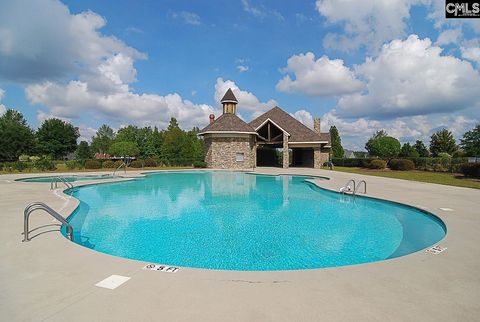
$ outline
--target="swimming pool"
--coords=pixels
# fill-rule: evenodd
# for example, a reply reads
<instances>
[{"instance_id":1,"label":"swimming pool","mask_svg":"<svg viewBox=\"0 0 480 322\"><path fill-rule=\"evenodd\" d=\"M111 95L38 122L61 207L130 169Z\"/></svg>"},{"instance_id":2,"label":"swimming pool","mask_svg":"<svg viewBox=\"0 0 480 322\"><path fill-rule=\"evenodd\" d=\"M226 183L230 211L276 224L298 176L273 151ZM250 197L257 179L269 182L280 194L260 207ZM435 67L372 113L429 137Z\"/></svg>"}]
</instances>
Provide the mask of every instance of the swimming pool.
<instances>
[{"instance_id":1,"label":"swimming pool","mask_svg":"<svg viewBox=\"0 0 480 322\"><path fill-rule=\"evenodd\" d=\"M97 251L121 257L169 265L199 268L252 271L309 269L357 264L383 260L409 254L430 246L443 238L446 232L445 226L437 217L416 208L376 199L346 196L322 189L306 181L307 177L289 176L270 176L231 172L200 171L196 172L168 172L148 174L143 178L130 181L81 187L72 194L80 200L80 205L68 219L74 230L75 242Z\"/></svg>"},{"instance_id":2,"label":"swimming pool","mask_svg":"<svg viewBox=\"0 0 480 322\"><path fill-rule=\"evenodd\" d=\"M99 180L108 179L119 178L119 176L115 176L106 174L104 175L81 175L61 176L65 179L70 182L80 181L87 180ZM36 182L40 183L51 182L54 178L58 177L56 176L45 176L43 177L36 177L30 178L18 179L15 181L30 182Z\"/></svg>"}]
</instances>

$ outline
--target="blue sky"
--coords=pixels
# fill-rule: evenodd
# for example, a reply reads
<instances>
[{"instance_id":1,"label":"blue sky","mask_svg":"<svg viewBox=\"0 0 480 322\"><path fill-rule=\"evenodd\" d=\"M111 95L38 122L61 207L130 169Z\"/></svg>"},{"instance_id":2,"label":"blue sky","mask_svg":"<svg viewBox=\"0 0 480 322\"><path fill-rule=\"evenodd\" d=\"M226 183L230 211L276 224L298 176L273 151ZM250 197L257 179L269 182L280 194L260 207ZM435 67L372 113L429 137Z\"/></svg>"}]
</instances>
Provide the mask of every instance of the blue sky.
<instances>
[{"instance_id":1,"label":"blue sky","mask_svg":"<svg viewBox=\"0 0 480 322\"><path fill-rule=\"evenodd\" d=\"M384 129L404 142L422 139L427 141L432 132L443 127L449 127L457 137L475 126L480 118L478 95L480 91L480 24L479 19L445 20L442 0L378 0L366 2L351 0L287 1L61 1L45 0L19 1L1 0L0 5L0 113L8 107L20 110L34 128L48 117L59 117L68 120L80 128L82 139L89 139L101 124L106 123L115 128L128 124L165 127L171 115L176 117L184 128L207 125L209 113L219 114L219 99L228 87L232 87L239 100L239 115L248 121L277 104L311 127L313 117L322 117L322 131L336 124L346 148L361 149L374 131Z\"/></svg>"}]
</instances>

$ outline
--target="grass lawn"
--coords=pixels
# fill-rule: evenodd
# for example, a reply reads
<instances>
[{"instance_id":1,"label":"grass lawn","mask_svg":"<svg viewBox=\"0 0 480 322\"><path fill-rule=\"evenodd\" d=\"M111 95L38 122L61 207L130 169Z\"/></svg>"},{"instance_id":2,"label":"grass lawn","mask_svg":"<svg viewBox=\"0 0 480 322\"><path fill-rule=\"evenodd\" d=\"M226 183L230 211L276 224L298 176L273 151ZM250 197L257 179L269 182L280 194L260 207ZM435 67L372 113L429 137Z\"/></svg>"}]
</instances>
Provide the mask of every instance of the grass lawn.
<instances>
[{"instance_id":1,"label":"grass lawn","mask_svg":"<svg viewBox=\"0 0 480 322\"><path fill-rule=\"evenodd\" d=\"M432 183L455 186L471 188L480 189L480 180L476 179L466 179L461 174L457 174L438 172L416 171L417 170L409 171L393 171L388 169L382 170L374 170L355 167L335 167L333 171L338 171L345 172L368 175L416 181Z\"/></svg>"}]
</instances>

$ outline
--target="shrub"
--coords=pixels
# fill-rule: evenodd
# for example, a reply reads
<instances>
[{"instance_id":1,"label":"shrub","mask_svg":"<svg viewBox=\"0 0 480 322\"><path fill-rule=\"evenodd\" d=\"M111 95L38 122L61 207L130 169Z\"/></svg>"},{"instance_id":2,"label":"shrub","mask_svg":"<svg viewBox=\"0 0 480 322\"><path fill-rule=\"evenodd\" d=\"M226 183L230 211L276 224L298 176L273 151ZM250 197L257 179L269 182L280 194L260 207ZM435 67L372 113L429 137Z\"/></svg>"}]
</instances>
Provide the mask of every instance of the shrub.
<instances>
[{"instance_id":1,"label":"shrub","mask_svg":"<svg viewBox=\"0 0 480 322\"><path fill-rule=\"evenodd\" d=\"M194 161L193 164L194 168L205 168L207 167L207 163L203 161Z\"/></svg>"},{"instance_id":2,"label":"shrub","mask_svg":"<svg viewBox=\"0 0 480 322\"><path fill-rule=\"evenodd\" d=\"M102 167L102 163L100 161L94 160L86 160L85 163L85 169L100 169Z\"/></svg>"},{"instance_id":3,"label":"shrub","mask_svg":"<svg viewBox=\"0 0 480 322\"><path fill-rule=\"evenodd\" d=\"M107 160L103 162L102 165L103 168L115 168L115 162L111 160Z\"/></svg>"},{"instance_id":4,"label":"shrub","mask_svg":"<svg viewBox=\"0 0 480 322\"><path fill-rule=\"evenodd\" d=\"M43 171L50 170L55 170L56 168L55 164L51 161L46 159L41 159L39 160L34 162L34 167L39 170Z\"/></svg>"},{"instance_id":5,"label":"shrub","mask_svg":"<svg viewBox=\"0 0 480 322\"><path fill-rule=\"evenodd\" d=\"M391 161L390 159L389 165L390 169L395 170L405 171L412 170L415 168L415 165L413 161L406 159L392 159Z\"/></svg>"},{"instance_id":6,"label":"shrub","mask_svg":"<svg viewBox=\"0 0 480 322\"><path fill-rule=\"evenodd\" d=\"M480 163L464 163L459 166L462 173L467 177L471 177L480 178Z\"/></svg>"},{"instance_id":7,"label":"shrub","mask_svg":"<svg viewBox=\"0 0 480 322\"><path fill-rule=\"evenodd\" d=\"M20 160L18 161L25 162L29 161L29 156L24 154L20 155L18 159Z\"/></svg>"},{"instance_id":8,"label":"shrub","mask_svg":"<svg viewBox=\"0 0 480 322\"><path fill-rule=\"evenodd\" d=\"M370 168L373 169L385 169L387 164L386 161L378 159L376 160L372 160L369 165Z\"/></svg>"},{"instance_id":9,"label":"shrub","mask_svg":"<svg viewBox=\"0 0 480 322\"><path fill-rule=\"evenodd\" d=\"M157 166L157 162L153 159L145 159L144 162L144 166L147 167L155 167Z\"/></svg>"},{"instance_id":10,"label":"shrub","mask_svg":"<svg viewBox=\"0 0 480 322\"><path fill-rule=\"evenodd\" d=\"M362 158L332 158L332 162L335 166L352 167L368 167L372 159Z\"/></svg>"},{"instance_id":11,"label":"shrub","mask_svg":"<svg viewBox=\"0 0 480 322\"><path fill-rule=\"evenodd\" d=\"M26 164L25 166L24 162L18 161L16 162L14 162L14 164L13 168L16 170L21 172L22 171L26 168Z\"/></svg>"},{"instance_id":12,"label":"shrub","mask_svg":"<svg viewBox=\"0 0 480 322\"><path fill-rule=\"evenodd\" d=\"M80 167L80 164L73 160L69 161L66 161L65 164L67 168L67 169L72 170L73 170Z\"/></svg>"},{"instance_id":13,"label":"shrub","mask_svg":"<svg viewBox=\"0 0 480 322\"><path fill-rule=\"evenodd\" d=\"M30 161L35 162L40 160L41 158L38 156L30 156L29 159Z\"/></svg>"},{"instance_id":14,"label":"shrub","mask_svg":"<svg viewBox=\"0 0 480 322\"><path fill-rule=\"evenodd\" d=\"M135 168L142 168L143 164L143 161L139 160L135 160L131 162L130 167Z\"/></svg>"}]
</instances>

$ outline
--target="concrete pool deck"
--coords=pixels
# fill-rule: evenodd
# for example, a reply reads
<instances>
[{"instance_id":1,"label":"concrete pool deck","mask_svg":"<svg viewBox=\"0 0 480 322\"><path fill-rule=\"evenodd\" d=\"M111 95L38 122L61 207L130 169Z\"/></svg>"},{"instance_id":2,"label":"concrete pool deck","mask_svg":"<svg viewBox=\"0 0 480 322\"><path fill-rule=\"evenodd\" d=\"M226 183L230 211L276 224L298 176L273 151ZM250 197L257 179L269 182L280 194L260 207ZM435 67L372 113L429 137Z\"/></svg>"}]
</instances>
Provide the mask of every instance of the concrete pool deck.
<instances>
[{"instance_id":1,"label":"concrete pool deck","mask_svg":"<svg viewBox=\"0 0 480 322\"><path fill-rule=\"evenodd\" d=\"M318 186L337 191L351 178L367 180L369 196L400 202L423 208L441 218L447 226L447 236L438 244L449 249L435 256L422 251L395 259L372 263L334 268L294 271L255 272L223 271L182 268L175 274L141 269L148 263L106 255L70 242L56 231L40 235L23 244L23 210L27 204L34 201L43 201L66 217L75 209L79 201L63 194L62 189L50 190L50 183L13 182L17 178L38 176L34 174L0 175L0 321L157 321L161 320L184 321L444 321L478 321L480 316L480 190L323 170L258 168L255 172L273 174L300 174L324 176L331 180L313 180ZM114 290L99 288L94 285L113 274L131 277L129 281ZM53 223L51 217L41 213L31 215L30 229ZM140 172L128 172L126 176L137 176ZM75 186L92 183L90 181L80 181Z\"/></svg>"}]
</instances>

